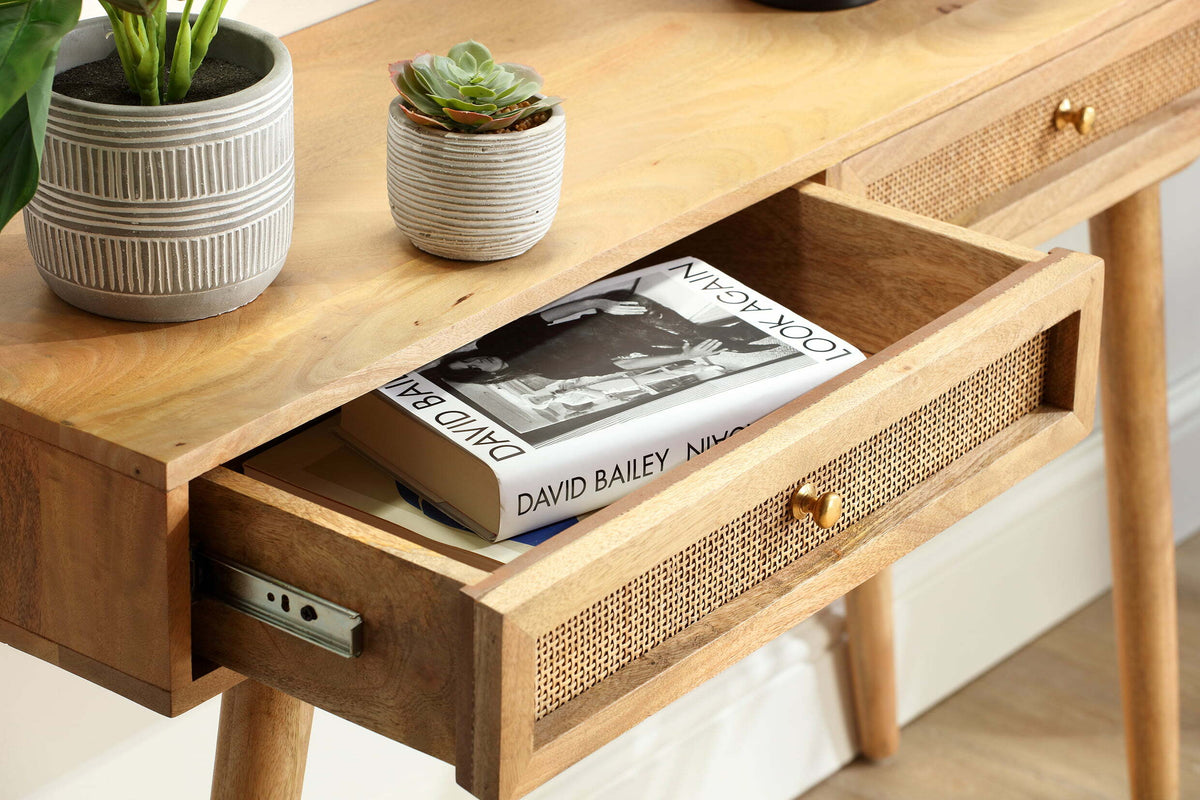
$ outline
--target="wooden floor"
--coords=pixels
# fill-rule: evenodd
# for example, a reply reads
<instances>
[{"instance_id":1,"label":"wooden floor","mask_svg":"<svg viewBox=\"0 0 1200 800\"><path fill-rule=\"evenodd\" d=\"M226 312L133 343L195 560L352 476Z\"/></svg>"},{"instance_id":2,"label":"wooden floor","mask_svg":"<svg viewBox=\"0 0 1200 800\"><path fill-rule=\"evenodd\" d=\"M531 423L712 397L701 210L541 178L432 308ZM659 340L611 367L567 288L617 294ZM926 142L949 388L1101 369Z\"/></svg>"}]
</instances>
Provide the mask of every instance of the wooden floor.
<instances>
[{"instance_id":1,"label":"wooden floor","mask_svg":"<svg viewBox=\"0 0 1200 800\"><path fill-rule=\"evenodd\" d=\"M856 762L802 796L806 800L993 800L1010 798L1060 800L1127 797L1110 595L1104 596L903 729L899 756L879 765ZM1191 537L1178 551L1180 611L1182 711L1182 798L1200 798L1200 536Z\"/></svg>"}]
</instances>

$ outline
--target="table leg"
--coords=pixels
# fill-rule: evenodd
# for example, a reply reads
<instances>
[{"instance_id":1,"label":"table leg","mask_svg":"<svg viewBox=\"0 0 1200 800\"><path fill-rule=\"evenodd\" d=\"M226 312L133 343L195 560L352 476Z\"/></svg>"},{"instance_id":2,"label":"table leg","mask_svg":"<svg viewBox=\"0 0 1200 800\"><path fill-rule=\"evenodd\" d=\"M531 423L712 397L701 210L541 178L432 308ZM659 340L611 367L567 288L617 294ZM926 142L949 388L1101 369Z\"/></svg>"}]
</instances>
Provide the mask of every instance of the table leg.
<instances>
[{"instance_id":1,"label":"table leg","mask_svg":"<svg viewBox=\"0 0 1200 800\"><path fill-rule=\"evenodd\" d=\"M895 754L899 747L899 731L897 715L893 630L893 605L891 570L890 566L846 595L848 649L855 716L861 753L871 760L885 759Z\"/></svg>"},{"instance_id":2,"label":"table leg","mask_svg":"<svg viewBox=\"0 0 1200 800\"><path fill-rule=\"evenodd\" d=\"M1179 677L1175 577L1169 474L1163 322L1163 287L1159 196L1157 184L1130 197L1091 220L1092 250L1106 261L1101 362L1102 405L1107 467L1116 629L1124 714L1126 748L1133 800L1165 800L1179 797L1180 735Z\"/></svg>"},{"instance_id":3,"label":"table leg","mask_svg":"<svg viewBox=\"0 0 1200 800\"><path fill-rule=\"evenodd\" d=\"M221 707L216 756L211 796L213 800L299 800L302 790L313 711L313 706L249 679L224 693Z\"/></svg>"}]
</instances>

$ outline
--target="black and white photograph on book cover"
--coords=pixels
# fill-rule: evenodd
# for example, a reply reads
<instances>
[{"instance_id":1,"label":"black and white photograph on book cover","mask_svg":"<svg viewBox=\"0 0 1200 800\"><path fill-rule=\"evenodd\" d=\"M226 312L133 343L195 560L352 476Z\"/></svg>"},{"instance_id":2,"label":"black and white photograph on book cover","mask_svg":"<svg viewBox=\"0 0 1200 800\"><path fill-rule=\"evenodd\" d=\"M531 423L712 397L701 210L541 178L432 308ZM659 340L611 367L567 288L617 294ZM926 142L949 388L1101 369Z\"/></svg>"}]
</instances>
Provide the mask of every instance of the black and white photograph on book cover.
<instances>
[{"instance_id":1,"label":"black and white photograph on book cover","mask_svg":"<svg viewBox=\"0 0 1200 800\"><path fill-rule=\"evenodd\" d=\"M813 363L813 359L733 315L728 310L670 276L660 273L634 273L624 279L604 281L500 328L419 371L422 376L469 405L486 414L535 447L555 443L638 416L652 413Z\"/></svg>"}]
</instances>

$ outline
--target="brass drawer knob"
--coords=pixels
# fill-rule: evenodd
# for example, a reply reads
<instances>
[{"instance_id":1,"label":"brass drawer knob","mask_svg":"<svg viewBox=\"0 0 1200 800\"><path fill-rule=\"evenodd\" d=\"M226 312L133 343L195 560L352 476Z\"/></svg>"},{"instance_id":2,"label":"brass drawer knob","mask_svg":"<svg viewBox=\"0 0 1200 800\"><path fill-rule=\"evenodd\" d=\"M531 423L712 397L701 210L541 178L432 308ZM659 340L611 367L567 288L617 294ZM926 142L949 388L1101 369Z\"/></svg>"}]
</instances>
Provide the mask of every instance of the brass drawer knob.
<instances>
[{"instance_id":1,"label":"brass drawer knob","mask_svg":"<svg viewBox=\"0 0 1200 800\"><path fill-rule=\"evenodd\" d=\"M837 524L843 513L843 501L841 496L834 492L818 493L814 485L810 483L806 483L795 491L791 499L790 508L793 515L797 520L803 520L806 515L811 515L816 524L822 528L829 528Z\"/></svg>"},{"instance_id":2,"label":"brass drawer knob","mask_svg":"<svg viewBox=\"0 0 1200 800\"><path fill-rule=\"evenodd\" d=\"M1087 105L1080 107L1075 106L1070 99L1064 99L1057 108L1054 115L1054 123L1057 130L1062 130L1069 126L1073 126L1081 135L1087 135L1093 130L1096 116L1096 110L1093 106Z\"/></svg>"}]
</instances>

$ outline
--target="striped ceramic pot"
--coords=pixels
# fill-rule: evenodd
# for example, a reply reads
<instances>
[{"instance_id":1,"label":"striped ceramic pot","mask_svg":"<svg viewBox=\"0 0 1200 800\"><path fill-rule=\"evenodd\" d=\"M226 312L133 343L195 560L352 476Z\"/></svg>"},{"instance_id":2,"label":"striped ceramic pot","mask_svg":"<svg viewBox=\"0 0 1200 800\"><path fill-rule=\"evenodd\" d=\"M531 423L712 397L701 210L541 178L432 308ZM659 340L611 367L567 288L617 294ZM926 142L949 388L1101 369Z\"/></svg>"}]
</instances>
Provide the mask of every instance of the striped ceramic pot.
<instances>
[{"instance_id":1,"label":"striped ceramic pot","mask_svg":"<svg viewBox=\"0 0 1200 800\"><path fill-rule=\"evenodd\" d=\"M289 52L276 37L246 24L224 20L208 55L241 65L264 77L249 88L221 98L159 107L115 106L52 94L39 186L24 215L28 244L41 275L57 296L82 309L118 319L159 322L191 320L219 314L250 302L265 289L281 269L291 240L294 184L292 80ZM114 49L106 18L84 21L63 40L56 68L61 71L105 57ZM174 40L175 14L167 38Z\"/></svg>"},{"instance_id":2,"label":"striped ceramic pot","mask_svg":"<svg viewBox=\"0 0 1200 800\"><path fill-rule=\"evenodd\" d=\"M565 149L565 114L561 106L554 106L549 121L524 131L488 134L451 132L413 124L401 110L399 97L389 107L387 175L390 206L396 224L419 249L441 257L472 261L488 261L514 257L527 251L547 233L556 212L560 193Z\"/></svg>"}]
</instances>

